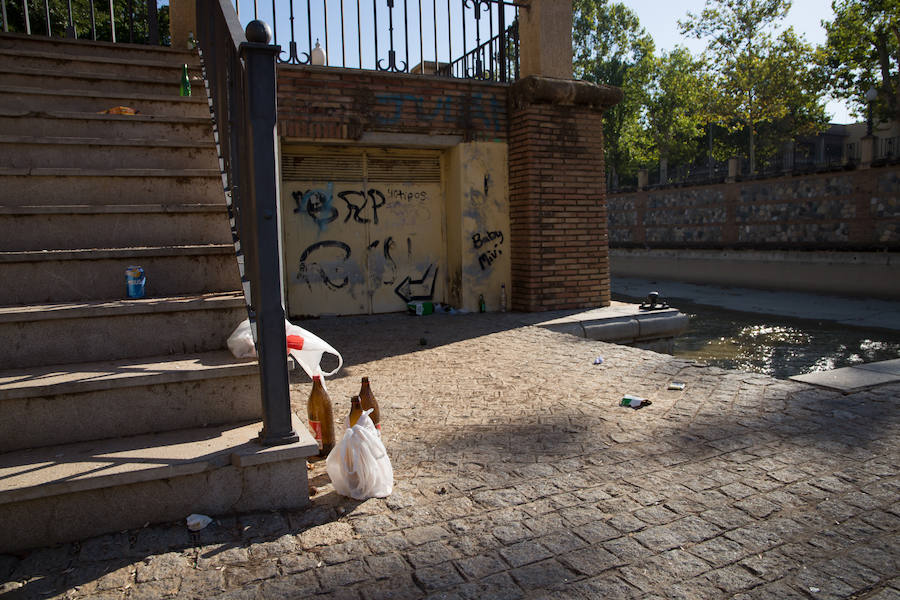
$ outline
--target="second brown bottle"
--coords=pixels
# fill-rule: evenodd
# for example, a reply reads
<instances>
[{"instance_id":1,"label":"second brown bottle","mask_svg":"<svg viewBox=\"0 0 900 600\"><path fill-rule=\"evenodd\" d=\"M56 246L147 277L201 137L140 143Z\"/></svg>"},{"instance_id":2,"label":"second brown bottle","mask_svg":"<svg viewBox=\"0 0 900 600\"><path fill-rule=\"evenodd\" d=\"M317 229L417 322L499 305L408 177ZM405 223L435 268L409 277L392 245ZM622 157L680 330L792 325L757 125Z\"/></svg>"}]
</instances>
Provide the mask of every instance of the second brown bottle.
<instances>
[{"instance_id":1,"label":"second brown bottle","mask_svg":"<svg viewBox=\"0 0 900 600\"><path fill-rule=\"evenodd\" d=\"M359 393L360 405L362 411L372 409L372 413L369 415L373 423L378 430L381 431L380 416L380 410L377 402L371 389L368 377L363 377L361 383L361 388Z\"/></svg>"}]
</instances>

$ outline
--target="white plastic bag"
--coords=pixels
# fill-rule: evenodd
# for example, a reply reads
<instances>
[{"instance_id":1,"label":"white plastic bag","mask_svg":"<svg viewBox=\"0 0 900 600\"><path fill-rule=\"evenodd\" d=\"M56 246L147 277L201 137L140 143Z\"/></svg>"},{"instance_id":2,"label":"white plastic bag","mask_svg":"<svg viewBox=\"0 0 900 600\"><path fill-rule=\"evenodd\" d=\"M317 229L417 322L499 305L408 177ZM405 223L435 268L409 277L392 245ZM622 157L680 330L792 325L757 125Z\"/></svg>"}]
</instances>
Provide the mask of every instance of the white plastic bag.
<instances>
[{"instance_id":1,"label":"white plastic bag","mask_svg":"<svg viewBox=\"0 0 900 600\"><path fill-rule=\"evenodd\" d=\"M334 375L343 365L342 355L329 344L314 334L285 320L285 328L288 348L288 352L310 377L317 375L324 377ZM236 358L256 358L257 354L252 330L249 319L245 319L236 328L227 341L228 348ZM337 357L338 366L329 372L323 372L320 366L321 358L324 353L332 354Z\"/></svg>"},{"instance_id":2,"label":"white plastic bag","mask_svg":"<svg viewBox=\"0 0 900 600\"><path fill-rule=\"evenodd\" d=\"M314 334L285 320L285 324L288 347L288 352L311 378L316 375L323 377L334 375L342 367L343 359L339 352L326 342ZM321 358L324 353L332 354L338 358L338 365L331 372L323 372L320 366Z\"/></svg>"},{"instance_id":3,"label":"white plastic bag","mask_svg":"<svg viewBox=\"0 0 900 600\"><path fill-rule=\"evenodd\" d=\"M360 500L375 497L386 497L392 493L393 485L393 470L384 445L378 432L369 416L373 408L363 412L354 426L347 429L341 439L329 454L326 460L326 469L338 494Z\"/></svg>"},{"instance_id":4,"label":"white plastic bag","mask_svg":"<svg viewBox=\"0 0 900 600\"><path fill-rule=\"evenodd\" d=\"M237 327L229 337L227 341L227 347L236 358L256 358L257 354L249 320L245 318Z\"/></svg>"}]
</instances>

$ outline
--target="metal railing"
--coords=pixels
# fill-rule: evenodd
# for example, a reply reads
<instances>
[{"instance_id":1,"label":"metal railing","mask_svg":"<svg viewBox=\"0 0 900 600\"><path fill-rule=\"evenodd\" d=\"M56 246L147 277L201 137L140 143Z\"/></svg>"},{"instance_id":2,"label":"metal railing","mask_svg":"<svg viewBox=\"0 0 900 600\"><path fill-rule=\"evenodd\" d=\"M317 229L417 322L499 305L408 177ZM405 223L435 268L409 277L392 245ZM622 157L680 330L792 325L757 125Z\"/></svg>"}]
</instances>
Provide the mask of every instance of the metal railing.
<instances>
[{"instance_id":1,"label":"metal railing","mask_svg":"<svg viewBox=\"0 0 900 600\"><path fill-rule=\"evenodd\" d=\"M0 16L3 32L23 33L27 35L41 35L98 41L141 43L156 45L169 43L169 4L159 6L156 0L53 0L0 0Z\"/></svg>"},{"instance_id":2,"label":"metal railing","mask_svg":"<svg viewBox=\"0 0 900 600\"><path fill-rule=\"evenodd\" d=\"M236 8L241 20L260 19L273 23L274 43L279 45L280 38L289 40L279 56L279 63L299 65L308 64L391 72L403 72L508 82L518 78L518 10L528 4L513 0L367 0L288 0L263 6L256 0L237 0Z\"/></svg>"},{"instance_id":3,"label":"metal railing","mask_svg":"<svg viewBox=\"0 0 900 600\"><path fill-rule=\"evenodd\" d=\"M260 433L261 443L268 445L286 444L299 440L291 419L279 236L279 187L276 164L276 59L281 48L269 44L272 32L264 22L254 21L247 25L246 35L229 0L197 0L197 37L205 78L207 82L217 144L222 161L227 203L242 272L249 315L255 327L263 410L263 429Z\"/></svg>"}]
</instances>

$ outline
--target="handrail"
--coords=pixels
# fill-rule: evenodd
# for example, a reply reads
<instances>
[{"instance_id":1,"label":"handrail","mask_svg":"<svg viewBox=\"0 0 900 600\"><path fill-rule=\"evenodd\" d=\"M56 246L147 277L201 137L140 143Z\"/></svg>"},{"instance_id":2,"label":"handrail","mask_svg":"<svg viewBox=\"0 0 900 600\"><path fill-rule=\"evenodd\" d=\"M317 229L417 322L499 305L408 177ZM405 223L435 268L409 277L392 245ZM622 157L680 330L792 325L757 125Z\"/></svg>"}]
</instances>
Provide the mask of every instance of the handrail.
<instances>
[{"instance_id":1,"label":"handrail","mask_svg":"<svg viewBox=\"0 0 900 600\"><path fill-rule=\"evenodd\" d=\"M275 64L281 47L269 44L272 30L262 21L252 21L243 32L230 0L197 0L197 39L209 92L216 139L222 161L226 197L249 315L254 327L260 373L263 426L258 439L265 445L280 445L298 441L299 437L293 428L291 417L281 270L279 186L276 164L276 89Z\"/></svg>"}]
</instances>

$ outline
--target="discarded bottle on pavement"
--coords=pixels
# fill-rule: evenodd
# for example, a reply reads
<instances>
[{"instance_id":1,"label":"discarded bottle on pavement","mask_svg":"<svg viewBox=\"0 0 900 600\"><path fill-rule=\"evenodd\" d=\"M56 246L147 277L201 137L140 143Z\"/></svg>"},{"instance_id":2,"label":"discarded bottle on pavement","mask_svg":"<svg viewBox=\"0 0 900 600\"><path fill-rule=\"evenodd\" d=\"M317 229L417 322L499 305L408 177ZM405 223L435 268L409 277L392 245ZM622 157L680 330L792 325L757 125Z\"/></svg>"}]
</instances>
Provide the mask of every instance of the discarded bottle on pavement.
<instances>
[{"instance_id":1,"label":"discarded bottle on pavement","mask_svg":"<svg viewBox=\"0 0 900 600\"><path fill-rule=\"evenodd\" d=\"M370 415L372 422L379 431L381 430L380 417L380 409L378 404L371 389L368 377L363 377L361 381L361 388L359 394L359 396L362 411L372 409L372 413Z\"/></svg>"},{"instance_id":2,"label":"discarded bottle on pavement","mask_svg":"<svg viewBox=\"0 0 900 600\"><path fill-rule=\"evenodd\" d=\"M500 299L500 312L507 312L507 296L505 284L501 284Z\"/></svg>"},{"instance_id":3,"label":"discarded bottle on pavement","mask_svg":"<svg viewBox=\"0 0 900 600\"><path fill-rule=\"evenodd\" d=\"M485 313L486 311L486 306L483 294L479 294L479 312L481 313Z\"/></svg>"},{"instance_id":4,"label":"discarded bottle on pavement","mask_svg":"<svg viewBox=\"0 0 900 600\"><path fill-rule=\"evenodd\" d=\"M319 457L326 457L335 446L335 436L332 403L322 383L320 376L316 375L313 379L313 387L309 397L307 405L309 425L320 448Z\"/></svg>"},{"instance_id":5,"label":"discarded bottle on pavement","mask_svg":"<svg viewBox=\"0 0 900 600\"><path fill-rule=\"evenodd\" d=\"M191 86L189 77L188 72L188 68L187 64L183 64L183 68L181 77L181 81L180 96L185 97L191 97Z\"/></svg>"},{"instance_id":6,"label":"discarded bottle on pavement","mask_svg":"<svg viewBox=\"0 0 900 600\"><path fill-rule=\"evenodd\" d=\"M348 420L347 425L348 429L356 424L362 413L362 409L360 403L360 396L352 396L351 399L351 407L350 412L348 416Z\"/></svg>"}]
</instances>

